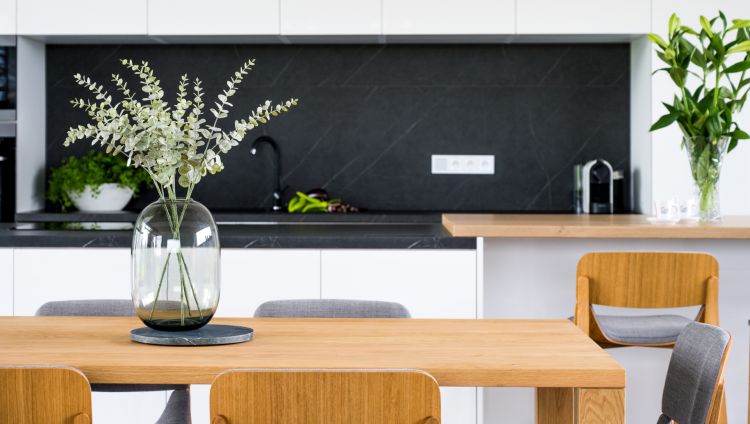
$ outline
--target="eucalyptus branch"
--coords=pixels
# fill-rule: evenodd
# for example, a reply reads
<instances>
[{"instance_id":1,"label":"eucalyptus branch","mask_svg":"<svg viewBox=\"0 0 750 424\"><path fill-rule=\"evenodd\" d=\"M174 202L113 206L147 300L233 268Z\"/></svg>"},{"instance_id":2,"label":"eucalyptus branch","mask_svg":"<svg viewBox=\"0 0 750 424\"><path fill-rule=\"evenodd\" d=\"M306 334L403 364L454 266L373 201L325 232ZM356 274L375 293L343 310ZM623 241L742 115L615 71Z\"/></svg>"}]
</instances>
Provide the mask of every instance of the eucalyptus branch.
<instances>
[{"instance_id":1,"label":"eucalyptus branch","mask_svg":"<svg viewBox=\"0 0 750 424\"><path fill-rule=\"evenodd\" d=\"M272 107L269 100L250 113L248 119L234 122L234 129L227 133L219 127L219 122L227 117L233 105L229 100L237 91L245 77L255 64L254 60L246 61L227 82L227 87L217 96L216 107L209 109L215 119L212 125L208 125L203 117L204 107L202 81L197 78L191 83L187 75L181 75L173 108L167 101L160 81L148 63L122 59L120 63L137 78L144 96L139 100L120 74L113 74L111 80L122 100L115 102L104 86L81 74L74 75L77 84L84 87L94 96L93 100L76 98L71 101L73 107L84 110L92 121L88 124L70 128L64 143L67 147L79 140L91 139L93 145L101 145L108 153L128 157L128 165L143 168L149 173L162 199L176 199L177 185L187 190L188 198L192 195L194 187L207 173L214 174L223 170L222 156L244 139L246 133L297 104L297 99L291 99Z\"/></svg>"}]
</instances>

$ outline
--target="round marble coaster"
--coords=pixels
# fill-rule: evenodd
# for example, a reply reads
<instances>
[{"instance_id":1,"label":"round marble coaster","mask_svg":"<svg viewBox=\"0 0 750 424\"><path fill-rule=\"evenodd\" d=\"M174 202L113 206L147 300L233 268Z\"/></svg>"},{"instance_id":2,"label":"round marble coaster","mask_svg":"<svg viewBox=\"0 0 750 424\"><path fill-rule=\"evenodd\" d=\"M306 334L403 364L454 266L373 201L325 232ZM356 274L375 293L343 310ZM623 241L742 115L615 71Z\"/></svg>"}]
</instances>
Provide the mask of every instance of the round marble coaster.
<instances>
[{"instance_id":1,"label":"round marble coaster","mask_svg":"<svg viewBox=\"0 0 750 424\"><path fill-rule=\"evenodd\" d=\"M239 343L248 341L253 338L253 329L248 327L225 325L213 325L209 324L195 330L172 332L155 330L147 327L142 327L131 331L130 335L130 339L136 342L155 345L178 346L205 346L231 344Z\"/></svg>"}]
</instances>

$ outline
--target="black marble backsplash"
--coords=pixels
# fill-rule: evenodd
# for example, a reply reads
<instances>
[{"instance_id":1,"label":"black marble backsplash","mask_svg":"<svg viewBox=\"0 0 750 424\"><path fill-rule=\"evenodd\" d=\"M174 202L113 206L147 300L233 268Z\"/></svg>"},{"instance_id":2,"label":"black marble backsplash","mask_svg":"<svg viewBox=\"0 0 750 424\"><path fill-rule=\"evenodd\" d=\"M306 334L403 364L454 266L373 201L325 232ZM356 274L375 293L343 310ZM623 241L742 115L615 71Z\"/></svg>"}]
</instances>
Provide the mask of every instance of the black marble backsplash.
<instances>
[{"instance_id":1,"label":"black marble backsplash","mask_svg":"<svg viewBox=\"0 0 750 424\"><path fill-rule=\"evenodd\" d=\"M170 97L182 72L202 79L209 101L222 89L227 78L248 58L257 58L256 65L233 100L235 108L227 124L267 99L279 101L295 96L301 100L298 108L254 132L223 159L227 169L203 180L193 196L214 210L270 208L273 179L271 152L265 149L259 157L250 156L250 144L257 135L269 134L280 143L283 154L283 185L290 187L285 196L319 186L355 205L377 211L572 211L572 165L597 157L608 159L616 168L629 169L629 47L625 44L517 45L199 45L145 46L141 45L47 46L47 164L56 167L65 156L83 154L90 146L85 140L68 149L61 146L68 127L85 122L86 115L69 107L70 98L87 94L73 82L72 75L81 72L106 85L114 73L127 74L117 59L149 60ZM431 154L495 154L496 175L431 175ZM152 193L135 200L136 208L152 199Z\"/></svg>"}]
</instances>

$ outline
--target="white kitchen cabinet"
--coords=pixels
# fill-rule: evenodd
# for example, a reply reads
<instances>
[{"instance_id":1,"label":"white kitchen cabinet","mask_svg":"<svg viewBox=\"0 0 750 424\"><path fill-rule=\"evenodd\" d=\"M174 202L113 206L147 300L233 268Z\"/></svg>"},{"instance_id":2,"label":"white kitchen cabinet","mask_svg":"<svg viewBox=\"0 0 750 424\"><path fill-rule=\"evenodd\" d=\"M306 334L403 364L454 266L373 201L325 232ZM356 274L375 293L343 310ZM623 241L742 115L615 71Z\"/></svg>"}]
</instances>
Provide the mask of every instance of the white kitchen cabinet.
<instances>
[{"instance_id":1,"label":"white kitchen cabinet","mask_svg":"<svg viewBox=\"0 0 750 424\"><path fill-rule=\"evenodd\" d=\"M651 0L568 0L564 1L554 0L523 0L517 2L517 34L560 34L564 35L609 34L644 34L650 32ZM655 0L654 3L661 1Z\"/></svg>"},{"instance_id":2,"label":"white kitchen cabinet","mask_svg":"<svg viewBox=\"0 0 750 424\"><path fill-rule=\"evenodd\" d=\"M258 306L267 300L320 298L320 251L315 249L222 249L221 270L221 296L216 316L237 317L251 317Z\"/></svg>"},{"instance_id":3,"label":"white kitchen cabinet","mask_svg":"<svg viewBox=\"0 0 750 424\"><path fill-rule=\"evenodd\" d=\"M315 1L305 0L281 0L281 35L381 35L381 0L319 0Z\"/></svg>"},{"instance_id":4,"label":"white kitchen cabinet","mask_svg":"<svg viewBox=\"0 0 750 424\"><path fill-rule=\"evenodd\" d=\"M279 35L279 0L182 0L177 3L173 0L149 0L148 7L148 34L157 36L186 35Z\"/></svg>"},{"instance_id":5,"label":"white kitchen cabinet","mask_svg":"<svg viewBox=\"0 0 750 424\"><path fill-rule=\"evenodd\" d=\"M43 303L54 300L99 299L130 299L130 249L114 248L16 248L14 252L14 309L17 316L32 316Z\"/></svg>"},{"instance_id":6,"label":"white kitchen cabinet","mask_svg":"<svg viewBox=\"0 0 750 424\"><path fill-rule=\"evenodd\" d=\"M390 249L374 250L342 250L323 250L321 254L322 278L322 297L393 301L401 303L408 308L414 318L476 318L477 289L476 284L476 250L394 250Z\"/></svg>"},{"instance_id":7,"label":"white kitchen cabinet","mask_svg":"<svg viewBox=\"0 0 750 424\"><path fill-rule=\"evenodd\" d=\"M516 6L516 0L465 0L460 3L460 7L456 7L456 3L448 0L383 0L383 33L387 35L452 34L465 34L469 35L482 34L515 34Z\"/></svg>"},{"instance_id":8,"label":"white kitchen cabinet","mask_svg":"<svg viewBox=\"0 0 750 424\"><path fill-rule=\"evenodd\" d=\"M13 251L15 316L33 315L43 303L54 300L97 299L130 299L130 249L108 248L18 248ZM166 403L166 392L112 393L98 393L93 393L93 412L97 421L118 424L127 424L135 422L156 422Z\"/></svg>"},{"instance_id":9,"label":"white kitchen cabinet","mask_svg":"<svg viewBox=\"0 0 750 424\"><path fill-rule=\"evenodd\" d=\"M17 31L16 30L16 0L0 0L0 35L15 35Z\"/></svg>"},{"instance_id":10,"label":"white kitchen cabinet","mask_svg":"<svg viewBox=\"0 0 750 424\"><path fill-rule=\"evenodd\" d=\"M9 316L13 315L13 249L9 248L0 249L0 316Z\"/></svg>"},{"instance_id":11,"label":"white kitchen cabinet","mask_svg":"<svg viewBox=\"0 0 750 424\"><path fill-rule=\"evenodd\" d=\"M19 35L147 35L147 0L20 0L17 4L17 22Z\"/></svg>"},{"instance_id":12,"label":"white kitchen cabinet","mask_svg":"<svg viewBox=\"0 0 750 424\"><path fill-rule=\"evenodd\" d=\"M408 308L414 318L462 318L473 319L477 317L477 296L476 251L471 250L323 250L321 254L322 298L340 298L393 301L401 303ZM443 424L463 424L477 422L477 390L473 388L450 388L441 388Z\"/></svg>"}]
</instances>

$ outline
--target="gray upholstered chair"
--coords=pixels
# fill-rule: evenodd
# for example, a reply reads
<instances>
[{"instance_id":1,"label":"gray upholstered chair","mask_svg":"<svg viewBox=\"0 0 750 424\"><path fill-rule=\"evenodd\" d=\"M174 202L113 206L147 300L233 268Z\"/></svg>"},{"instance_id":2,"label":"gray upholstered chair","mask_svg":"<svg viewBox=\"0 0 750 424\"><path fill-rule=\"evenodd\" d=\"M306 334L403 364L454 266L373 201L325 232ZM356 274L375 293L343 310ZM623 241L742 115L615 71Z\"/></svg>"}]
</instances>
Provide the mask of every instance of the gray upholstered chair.
<instances>
[{"instance_id":1,"label":"gray upholstered chair","mask_svg":"<svg viewBox=\"0 0 750 424\"><path fill-rule=\"evenodd\" d=\"M298 300L278 300L268 301L260 305L256 310L254 316L258 318L378 318L411 318L410 313L403 305L393 302L358 300L320 299L302 299Z\"/></svg>"},{"instance_id":2,"label":"gray upholstered chair","mask_svg":"<svg viewBox=\"0 0 750 424\"><path fill-rule=\"evenodd\" d=\"M687 325L678 337L669 364L662 400L662 414L656 424L667 424L674 421L680 424L714 424L718 422L723 393L721 389L726 361L732 342L730 334L719 327L694 322Z\"/></svg>"},{"instance_id":3,"label":"gray upholstered chair","mask_svg":"<svg viewBox=\"0 0 750 424\"><path fill-rule=\"evenodd\" d=\"M187 424L191 423L189 385L142 385L92 384L91 389L95 392L129 392L162 391L174 390L173 391L162 414L155 424ZM54 301L43 304L36 312L36 316L135 316L135 311L131 300L73 300L69 301Z\"/></svg>"}]
</instances>

